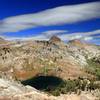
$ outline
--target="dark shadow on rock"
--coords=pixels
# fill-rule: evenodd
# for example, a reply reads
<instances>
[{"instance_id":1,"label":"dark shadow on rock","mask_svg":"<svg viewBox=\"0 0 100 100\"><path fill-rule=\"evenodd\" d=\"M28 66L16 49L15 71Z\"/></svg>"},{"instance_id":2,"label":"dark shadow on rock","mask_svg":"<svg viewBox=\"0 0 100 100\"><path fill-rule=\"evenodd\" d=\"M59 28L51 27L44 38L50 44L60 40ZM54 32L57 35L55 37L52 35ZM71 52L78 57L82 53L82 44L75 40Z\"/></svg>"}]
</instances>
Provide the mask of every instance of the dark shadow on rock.
<instances>
[{"instance_id":1,"label":"dark shadow on rock","mask_svg":"<svg viewBox=\"0 0 100 100\"><path fill-rule=\"evenodd\" d=\"M63 81L61 78L53 76L36 76L38 77L33 77L33 78L20 82L24 85L29 85L39 90L42 90L49 91L53 89L58 87Z\"/></svg>"}]
</instances>

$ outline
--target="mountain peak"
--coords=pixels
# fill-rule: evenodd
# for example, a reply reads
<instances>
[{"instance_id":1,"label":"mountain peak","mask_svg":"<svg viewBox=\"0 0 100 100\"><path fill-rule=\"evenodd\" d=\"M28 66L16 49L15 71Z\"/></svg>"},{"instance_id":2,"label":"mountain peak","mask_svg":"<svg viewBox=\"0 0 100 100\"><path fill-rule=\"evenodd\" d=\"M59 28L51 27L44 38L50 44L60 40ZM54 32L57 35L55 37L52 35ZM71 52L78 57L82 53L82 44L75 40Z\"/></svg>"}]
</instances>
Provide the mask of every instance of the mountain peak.
<instances>
[{"instance_id":1,"label":"mountain peak","mask_svg":"<svg viewBox=\"0 0 100 100\"><path fill-rule=\"evenodd\" d=\"M70 43L77 44L82 44L82 41L78 39L74 39L74 40L69 41Z\"/></svg>"},{"instance_id":2,"label":"mountain peak","mask_svg":"<svg viewBox=\"0 0 100 100\"><path fill-rule=\"evenodd\" d=\"M52 36L49 41L52 42L61 42L61 39L60 38L56 36Z\"/></svg>"},{"instance_id":3,"label":"mountain peak","mask_svg":"<svg viewBox=\"0 0 100 100\"><path fill-rule=\"evenodd\" d=\"M5 39L1 37L0 36L0 41Z\"/></svg>"},{"instance_id":4,"label":"mountain peak","mask_svg":"<svg viewBox=\"0 0 100 100\"><path fill-rule=\"evenodd\" d=\"M90 44L85 42L86 41L83 41L79 39L75 39L70 41L69 42L69 43L76 46L83 47L83 48L89 46L90 46Z\"/></svg>"},{"instance_id":5,"label":"mountain peak","mask_svg":"<svg viewBox=\"0 0 100 100\"><path fill-rule=\"evenodd\" d=\"M5 43L6 41L4 38L0 37L0 43Z\"/></svg>"}]
</instances>

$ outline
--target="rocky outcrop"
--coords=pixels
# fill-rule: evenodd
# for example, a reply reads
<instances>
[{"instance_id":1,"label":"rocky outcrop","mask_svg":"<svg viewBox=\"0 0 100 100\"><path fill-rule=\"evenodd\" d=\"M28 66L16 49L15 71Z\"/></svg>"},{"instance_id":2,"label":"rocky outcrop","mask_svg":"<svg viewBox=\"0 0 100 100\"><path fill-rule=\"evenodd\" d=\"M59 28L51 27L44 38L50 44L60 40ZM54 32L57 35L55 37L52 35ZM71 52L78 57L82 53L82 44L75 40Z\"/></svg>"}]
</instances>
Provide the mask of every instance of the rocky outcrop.
<instances>
[{"instance_id":1,"label":"rocky outcrop","mask_svg":"<svg viewBox=\"0 0 100 100\"><path fill-rule=\"evenodd\" d=\"M50 42L54 43L57 42L61 42L61 39L60 38L56 36L52 36L49 41Z\"/></svg>"},{"instance_id":2,"label":"rocky outcrop","mask_svg":"<svg viewBox=\"0 0 100 100\"><path fill-rule=\"evenodd\" d=\"M98 100L100 99L96 99L96 96L91 94L91 93L82 92L82 93L81 95L73 94L74 93L70 94L67 94L61 95L57 97L53 96L49 94L47 94L43 92L41 92L29 86L24 86L17 82L4 79L1 79L0 77L0 100Z\"/></svg>"},{"instance_id":3,"label":"rocky outcrop","mask_svg":"<svg viewBox=\"0 0 100 100\"><path fill-rule=\"evenodd\" d=\"M0 44L4 44L8 42L7 41L1 37L0 38Z\"/></svg>"}]
</instances>

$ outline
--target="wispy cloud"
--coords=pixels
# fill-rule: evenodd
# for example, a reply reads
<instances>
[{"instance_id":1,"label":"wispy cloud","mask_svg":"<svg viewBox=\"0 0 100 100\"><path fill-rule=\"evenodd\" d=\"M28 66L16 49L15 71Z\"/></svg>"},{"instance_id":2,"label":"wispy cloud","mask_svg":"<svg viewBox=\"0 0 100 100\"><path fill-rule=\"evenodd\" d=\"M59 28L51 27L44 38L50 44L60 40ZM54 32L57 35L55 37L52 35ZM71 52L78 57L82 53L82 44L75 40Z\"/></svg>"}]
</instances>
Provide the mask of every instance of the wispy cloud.
<instances>
[{"instance_id":1,"label":"wispy cloud","mask_svg":"<svg viewBox=\"0 0 100 100\"><path fill-rule=\"evenodd\" d=\"M65 34L69 31L65 30L48 30L50 31L46 31L41 34L45 35L45 37L49 38L55 35L60 35Z\"/></svg>"},{"instance_id":2,"label":"wispy cloud","mask_svg":"<svg viewBox=\"0 0 100 100\"><path fill-rule=\"evenodd\" d=\"M37 40L49 40L51 36L55 35L62 39L63 41L67 41L77 39L88 41L90 41L97 38L100 39L100 35L98 36L95 35L100 34L100 29L96 30L90 32L86 32L72 33L69 34L65 32L69 32L65 30L54 30L46 31L38 35L31 37L6 37L6 39L13 40L17 39L20 40L30 40L28 39Z\"/></svg>"},{"instance_id":3,"label":"wispy cloud","mask_svg":"<svg viewBox=\"0 0 100 100\"><path fill-rule=\"evenodd\" d=\"M8 40L24 40L22 41L31 40L48 40L50 38L48 38L41 34L42 35L38 35L31 37L13 37L3 36L5 37L1 36L4 38Z\"/></svg>"},{"instance_id":4,"label":"wispy cloud","mask_svg":"<svg viewBox=\"0 0 100 100\"><path fill-rule=\"evenodd\" d=\"M56 35L58 35L56 36L65 34L69 31L65 30L48 30L50 31L45 31L42 33L41 33L38 35L26 37L10 37L4 36L4 38L11 40L17 39L24 40L32 39L33 40L49 40L52 36Z\"/></svg>"},{"instance_id":5,"label":"wispy cloud","mask_svg":"<svg viewBox=\"0 0 100 100\"><path fill-rule=\"evenodd\" d=\"M77 33L65 34L59 36L62 40L66 41L67 40L80 39L88 41L89 40L93 39L95 36L91 36L93 35L100 34L100 29L97 29L99 30L95 30L90 32L81 32Z\"/></svg>"},{"instance_id":6,"label":"wispy cloud","mask_svg":"<svg viewBox=\"0 0 100 100\"><path fill-rule=\"evenodd\" d=\"M17 16L9 17L0 21L0 33L9 32L14 32L27 29L39 26L57 25L65 24L74 23L82 21L89 20L95 18L100 18L100 12L99 14L100 6L100 2L91 2L93 3L79 4L77 5L63 6L58 7L46 10L38 13L30 14L21 15Z\"/></svg>"}]
</instances>

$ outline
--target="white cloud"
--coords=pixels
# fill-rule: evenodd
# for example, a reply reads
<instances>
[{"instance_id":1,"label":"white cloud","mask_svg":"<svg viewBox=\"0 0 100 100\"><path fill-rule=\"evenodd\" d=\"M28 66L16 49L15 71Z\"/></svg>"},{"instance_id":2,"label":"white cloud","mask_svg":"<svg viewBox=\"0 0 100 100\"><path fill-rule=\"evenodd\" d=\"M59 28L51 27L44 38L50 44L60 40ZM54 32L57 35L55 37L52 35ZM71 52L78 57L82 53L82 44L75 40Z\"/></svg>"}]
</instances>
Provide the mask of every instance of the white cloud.
<instances>
[{"instance_id":1,"label":"white cloud","mask_svg":"<svg viewBox=\"0 0 100 100\"><path fill-rule=\"evenodd\" d=\"M22 30L31 28L39 26L57 25L65 24L74 23L81 21L83 21L95 18L100 18L100 12L99 14L100 8L100 2L94 2L90 3L82 4L66 6L62 6L54 8L39 12L40 13L29 14L21 15L17 16L9 17L5 19L0 21L0 33L9 32L14 32Z\"/></svg>"},{"instance_id":2,"label":"white cloud","mask_svg":"<svg viewBox=\"0 0 100 100\"><path fill-rule=\"evenodd\" d=\"M51 31L47 31L43 32L43 36L44 35L48 38L49 38L55 35L65 34L65 33L69 31L66 30L49 30Z\"/></svg>"},{"instance_id":3,"label":"white cloud","mask_svg":"<svg viewBox=\"0 0 100 100\"><path fill-rule=\"evenodd\" d=\"M66 40L80 39L85 40L89 40L94 38L92 38L93 36L92 35L100 34L100 29L97 30L89 32L81 32L77 33L65 34L59 36L61 39L65 41Z\"/></svg>"},{"instance_id":4,"label":"white cloud","mask_svg":"<svg viewBox=\"0 0 100 100\"><path fill-rule=\"evenodd\" d=\"M52 36L57 35L65 34L65 33L69 31L65 30L48 30L50 31L46 31L42 33L41 33L38 35L33 36L29 37L9 37L5 36L5 38L7 38L9 40L17 40L15 39L22 40L26 40L30 39L35 40L49 40Z\"/></svg>"},{"instance_id":5,"label":"white cloud","mask_svg":"<svg viewBox=\"0 0 100 100\"><path fill-rule=\"evenodd\" d=\"M63 41L67 41L77 39L79 39L87 41L93 40L95 38L100 38L100 36L91 36L93 35L100 34L100 29L97 30L89 32L85 32L73 33L69 33L71 34L65 33L68 31L64 30L55 30L47 31L35 36L29 37L5 37L6 39L11 40L17 40L15 39L22 40L30 40L28 39L37 40L49 40L51 36L55 35L62 39Z\"/></svg>"},{"instance_id":6,"label":"white cloud","mask_svg":"<svg viewBox=\"0 0 100 100\"><path fill-rule=\"evenodd\" d=\"M83 40L88 41L93 40L95 38L93 37L83 37Z\"/></svg>"},{"instance_id":7,"label":"white cloud","mask_svg":"<svg viewBox=\"0 0 100 100\"><path fill-rule=\"evenodd\" d=\"M10 37L4 36L3 38L7 39L8 40L48 40L47 36L46 38L43 34L39 35L38 35L30 37Z\"/></svg>"}]
</instances>

